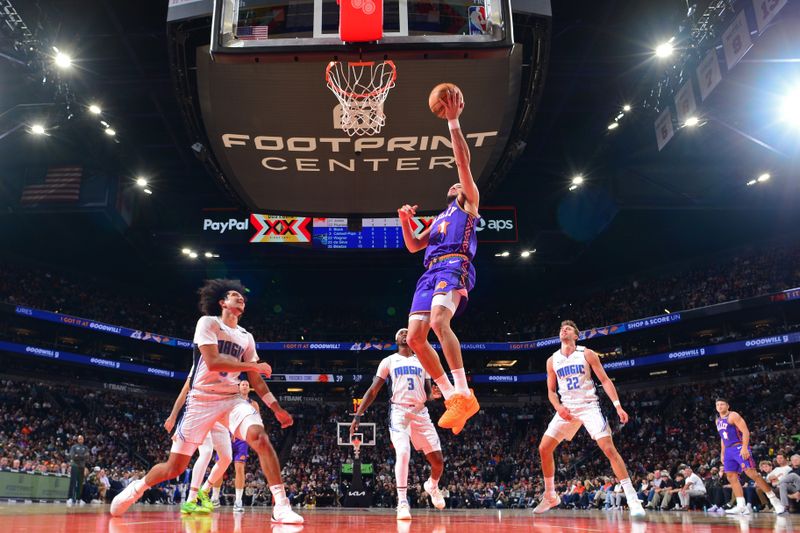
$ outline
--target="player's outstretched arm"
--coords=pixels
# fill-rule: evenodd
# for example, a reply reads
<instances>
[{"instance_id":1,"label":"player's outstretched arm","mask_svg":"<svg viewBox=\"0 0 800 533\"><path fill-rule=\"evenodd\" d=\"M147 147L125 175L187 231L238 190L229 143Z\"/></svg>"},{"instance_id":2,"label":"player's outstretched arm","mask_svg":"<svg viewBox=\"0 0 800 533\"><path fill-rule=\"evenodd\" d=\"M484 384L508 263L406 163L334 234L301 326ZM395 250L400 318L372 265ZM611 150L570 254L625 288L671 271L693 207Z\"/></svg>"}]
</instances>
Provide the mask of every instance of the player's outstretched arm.
<instances>
[{"instance_id":1,"label":"player's outstretched arm","mask_svg":"<svg viewBox=\"0 0 800 533\"><path fill-rule=\"evenodd\" d=\"M419 236L415 236L413 228L411 226L411 220L416 214L417 205L410 205L406 204L397 210L401 224L401 228L405 246L412 254L427 247L429 241L430 227L426 228Z\"/></svg>"},{"instance_id":2,"label":"player's outstretched arm","mask_svg":"<svg viewBox=\"0 0 800 533\"><path fill-rule=\"evenodd\" d=\"M170 414L164 423L164 427L170 434L175 425L178 413L183 406L190 387L191 373L187 378L179 394L174 403L172 410Z\"/></svg>"},{"instance_id":3,"label":"player's outstretched arm","mask_svg":"<svg viewBox=\"0 0 800 533\"><path fill-rule=\"evenodd\" d=\"M598 379L615 407L622 424L627 423L629 416L622 407L615 387L613 383L608 377L600 361L598 356L594 351L587 349L585 352L585 359L590 365L595 375Z\"/></svg>"},{"instance_id":4,"label":"player's outstretched arm","mask_svg":"<svg viewBox=\"0 0 800 533\"><path fill-rule=\"evenodd\" d=\"M569 421L573 418L568 409L560 403L560 399L557 390L557 378L552 365L552 357L549 357L546 364L547 370L547 380L548 398L556 411L563 419Z\"/></svg>"},{"instance_id":5,"label":"player's outstretched arm","mask_svg":"<svg viewBox=\"0 0 800 533\"><path fill-rule=\"evenodd\" d=\"M293 419L291 415L280 406L276 398L271 392L262 377L258 372L249 371L247 374L248 380L251 384L252 388L272 412L281 425L281 428L284 429L293 425Z\"/></svg>"},{"instance_id":6,"label":"player's outstretched arm","mask_svg":"<svg viewBox=\"0 0 800 533\"><path fill-rule=\"evenodd\" d=\"M460 91L448 90L440 101L443 106L445 116L448 120L448 125L450 129L452 146L455 160L458 169L459 179L468 204L477 212L479 205L479 191L472 175L470 167L471 156L468 145L461 129L458 119L462 112L464 107L463 95Z\"/></svg>"},{"instance_id":7,"label":"player's outstretched arm","mask_svg":"<svg viewBox=\"0 0 800 533\"><path fill-rule=\"evenodd\" d=\"M361 418L368 408L374 401L378 393L386 381L379 376L375 376L371 385L364 395L361 402L358 407L350 427L350 435L352 436L358 428Z\"/></svg>"}]
</instances>

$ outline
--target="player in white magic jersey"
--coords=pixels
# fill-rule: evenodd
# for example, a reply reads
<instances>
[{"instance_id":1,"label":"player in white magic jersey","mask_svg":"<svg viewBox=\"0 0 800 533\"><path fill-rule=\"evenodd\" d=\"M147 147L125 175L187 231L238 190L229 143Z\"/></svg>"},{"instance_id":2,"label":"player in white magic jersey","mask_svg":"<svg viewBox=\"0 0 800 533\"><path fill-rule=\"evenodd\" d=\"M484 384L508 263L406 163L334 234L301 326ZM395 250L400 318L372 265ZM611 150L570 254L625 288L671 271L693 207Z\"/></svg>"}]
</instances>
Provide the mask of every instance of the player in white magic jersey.
<instances>
[{"instance_id":1,"label":"player in white magic jersey","mask_svg":"<svg viewBox=\"0 0 800 533\"><path fill-rule=\"evenodd\" d=\"M604 370L597 354L591 350L576 344L580 332L572 320L562 321L559 335L562 347L547 360L547 377L548 397L556 412L541 440L539 448L545 485L544 497L535 509L534 513L542 513L560 504L560 497L555 493L554 479L555 471L554 450L563 439L571 440L583 425L610 461L612 468L624 491L632 517L644 516L645 512L632 485L624 462L613 443L610 428L600 409L592 374L596 375L615 407L622 424L628 422L628 415L621 406L616 389Z\"/></svg>"},{"instance_id":2,"label":"player in white magic jersey","mask_svg":"<svg viewBox=\"0 0 800 533\"><path fill-rule=\"evenodd\" d=\"M237 324L245 309L244 287L236 280L208 280L200 290L200 309L205 315L198 320L194 338L194 362L190 376L190 390L186 398L184 414L176 425L172 446L168 460L153 467L144 478L132 482L112 500L110 512L115 516L121 515L150 487L184 472L193 454L215 424L220 421L237 438L244 439L257 454L275 502L272 514L272 522L296 524L303 522L303 518L292 511L281 477L279 460L264 429L260 414L238 392L239 375L245 371L250 383L284 428L293 424L292 416L280 407L261 376L271 376L271 365L259 361L253 336Z\"/></svg>"},{"instance_id":3,"label":"player in white magic jersey","mask_svg":"<svg viewBox=\"0 0 800 533\"><path fill-rule=\"evenodd\" d=\"M408 329L402 328L396 334L398 352L383 359L379 365L372 384L365 394L357 410L350 428L351 439L357 429L361 418L387 380L390 384L391 401L389 430L391 440L396 452L395 473L398 499L397 520L411 520L410 508L407 498L407 482L410 456L411 452L410 444L423 453L431 466L431 476L424 484L424 489L430 495L432 503L437 509L443 509L446 504L438 486L443 470L443 458L439 438L425 404L430 399L440 398L440 393L432 391L430 380L417 357L411 350L407 343Z\"/></svg>"}]
</instances>

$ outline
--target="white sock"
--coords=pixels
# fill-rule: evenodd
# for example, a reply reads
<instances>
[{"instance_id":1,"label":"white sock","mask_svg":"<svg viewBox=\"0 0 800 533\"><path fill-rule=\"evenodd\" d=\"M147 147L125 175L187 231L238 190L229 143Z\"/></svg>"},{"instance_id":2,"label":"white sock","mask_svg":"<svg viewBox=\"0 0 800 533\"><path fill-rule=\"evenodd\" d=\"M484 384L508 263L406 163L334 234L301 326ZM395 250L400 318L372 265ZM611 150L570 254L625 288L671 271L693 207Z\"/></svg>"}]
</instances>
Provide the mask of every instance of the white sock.
<instances>
[{"instance_id":1,"label":"white sock","mask_svg":"<svg viewBox=\"0 0 800 533\"><path fill-rule=\"evenodd\" d=\"M235 501L240 503L241 501L242 503L243 490L245 489L241 488L243 489L236 488L235 491Z\"/></svg>"},{"instance_id":2,"label":"white sock","mask_svg":"<svg viewBox=\"0 0 800 533\"><path fill-rule=\"evenodd\" d=\"M554 476L552 477L544 477L545 485L545 493L547 494L551 494L555 492L554 483Z\"/></svg>"},{"instance_id":3,"label":"white sock","mask_svg":"<svg viewBox=\"0 0 800 533\"><path fill-rule=\"evenodd\" d=\"M449 400L452 395L456 392L447 375L448 374L443 373L440 377L435 379L435 381L441 392L445 400Z\"/></svg>"},{"instance_id":4,"label":"white sock","mask_svg":"<svg viewBox=\"0 0 800 533\"><path fill-rule=\"evenodd\" d=\"M219 500L220 496L220 487L212 487L212 499L217 500Z\"/></svg>"},{"instance_id":5,"label":"white sock","mask_svg":"<svg viewBox=\"0 0 800 533\"><path fill-rule=\"evenodd\" d=\"M450 369L453 377L455 392L458 394L462 394L468 397L471 394L468 387L467 382L466 376L464 368L457 369Z\"/></svg>"},{"instance_id":6,"label":"white sock","mask_svg":"<svg viewBox=\"0 0 800 533\"><path fill-rule=\"evenodd\" d=\"M188 496L187 499L188 502L192 502L196 501L197 497L198 489L196 488L191 488Z\"/></svg>"},{"instance_id":7,"label":"white sock","mask_svg":"<svg viewBox=\"0 0 800 533\"><path fill-rule=\"evenodd\" d=\"M397 487L398 500L398 504L399 504L404 501L408 502L407 501L407 487Z\"/></svg>"},{"instance_id":8,"label":"white sock","mask_svg":"<svg viewBox=\"0 0 800 533\"><path fill-rule=\"evenodd\" d=\"M638 501L638 496L635 490L632 485L630 478L626 478L619 481L626 496L629 508L633 502L634 506Z\"/></svg>"},{"instance_id":9,"label":"white sock","mask_svg":"<svg viewBox=\"0 0 800 533\"><path fill-rule=\"evenodd\" d=\"M435 479L431 476L430 475L429 480L435 489L439 487L438 486L439 479Z\"/></svg>"},{"instance_id":10,"label":"white sock","mask_svg":"<svg viewBox=\"0 0 800 533\"><path fill-rule=\"evenodd\" d=\"M270 486L270 490L273 496L275 506L282 505L280 506L289 505L289 501L286 495L284 484Z\"/></svg>"},{"instance_id":11,"label":"white sock","mask_svg":"<svg viewBox=\"0 0 800 533\"><path fill-rule=\"evenodd\" d=\"M745 499L744 497L736 497L737 507L739 508L743 508L746 506Z\"/></svg>"}]
</instances>

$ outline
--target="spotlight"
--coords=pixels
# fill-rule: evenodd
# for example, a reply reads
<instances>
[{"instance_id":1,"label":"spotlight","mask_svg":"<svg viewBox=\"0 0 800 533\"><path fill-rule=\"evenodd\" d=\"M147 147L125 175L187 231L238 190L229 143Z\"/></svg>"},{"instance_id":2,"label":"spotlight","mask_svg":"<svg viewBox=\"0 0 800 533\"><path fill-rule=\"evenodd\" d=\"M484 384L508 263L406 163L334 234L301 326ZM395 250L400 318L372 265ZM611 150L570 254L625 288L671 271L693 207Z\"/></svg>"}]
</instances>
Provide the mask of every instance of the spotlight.
<instances>
[{"instance_id":1,"label":"spotlight","mask_svg":"<svg viewBox=\"0 0 800 533\"><path fill-rule=\"evenodd\" d=\"M205 252L204 255L206 258L212 258L213 256L214 255L210 252Z\"/></svg>"},{"instance_id":2,"label":"spotlight","mask_svg":"<svg viewBox=\"0 0 800 533\"><path fill-rule=\"evenodd\" d=\"M46 131L44 127L40 124L33 124L30 128L30 133L34 134L35 135L42 135L46 133Z\"/></svg>"},{"instance_id":3,"label":"spotlight","mask_svg":"<svg viewBox=\"0 0 800 533\"><path fill-rule=\"evenodd\" d=\"M510 252L508 251L502 251L504 252L497 253L496 252L495 257L506 257L510 256Z\"/></svg>"},{"instance_id":4,"label":"spotlight","mask_svg":"<svg viewBox=\"0 0 800 533\"><path fill-rule=\"evenodd\" d=\"M98 115L102 113L102 112L101 108L97 105L93 104L89 106L89 111L93 114Z\"/></svg>"},{"instance_id":5,"label":"spotlight","mask_svg":"<svg viewBox=\"0 0 800 533\"><path fill-rule=\"evenodd\" d=\"M752 186L756 184L757 182L757 180L756 179L752 179L745 184L748 186Z\"/></svg>"},{"instance_id":6,"label":"spotlight","mask_svg":"<svg viewBox=\"0 0 800 533\"><path fill-rule=\"evenodd\" d=\"M758 175L757 181L762 183L768 181L771 177L772 176L768 173L764 173L759 176Z\"/></svg>"},{"instance_id":7,"label":"spotlight","mask_svg":"<svg viewBox=\"0 0 800 533\"><path fill-rule=\"evenodd\" d=\"M674 48L670 41L669 42L658 45L655 50L655 55L660 58L666 58L672 55Z\"/></svg>"},{"instance_id":8,"label":"spotlight","mask_svg":"<svg viewBox=\"0 0 800 533\"><path fill-rule=\"evenodd\" d=\"M182 248L181 253L184 255L188 255L192 252L191 249L187 248Z\"/></svg>"},{"instance_id":9,"label":"spotlight","mask_svg":"<svg viewBox=\"0 0 800 533\"><path fill-rule=\"evenodd\" d=\"M688 127L692 127L696 126L699 122L699 118L695 116L690 116L692 117L689 117L685 120L684 125Z\"/></svg>"},{"instance_id":10,"label":"spotlight","mask_svg":"<svg viewBox=\"0 0 800 533\"><path fill-rule=\"evenodd\" d=\"M152 190L148 188L144 188L143 191L145 193L149 195L151 195L153 194Z\"/></svg>"},{"instance_id":11,"label":"spotlight","mask_svg":"<svg viewBox=\"0 0 800 533\"><path fill-rule=\"evenodd\" d=\"M584 183L584 177L581 175L577 175L572 178L572 184L578 186Z\"/></svg>"},{"instance_id":12,"label":"spotlight","mask_svg":"<svg viewBox=\"0 0 800 533\"><path fill-rule=\"evenodd\" d=\"M527 258L530 257L531 253L531 251L526 250L522 252L521 252L520 256L523 258Z\"/></svg>"},{"instance_id":13,"label":"spotlight","mask_svg":"<svg viewBox=\"0 0 800 533\"><path fill-rule=\"evenodd\" d=\"M568 190L570 191L574 191L574 190L578 189L578 185L574 185L574 184L570 186Z\"/></svg>"},{"instance_id":14,"label":"spotlight","mask_svg":"<svg viewBox=\"0 0 800 533\"><path fill-rule=\"evenodd\" d=\"M138 177L136 180L136 185L140 187L145 187L148 185L148 181L146 179L142 177Z\"/></svg>"},{"instance_id":15,"label":"spotlight","mask_svg":"<svg viewBox=\"0 0 800 533\"><path fill-rule=\"evenodd\" d=\"M617 122L612 122L612 123L608 125L607 129L609 130L613 130L619 127L619 123Z\"/></svg>"},{"instance_id":16,"label":"spotlight","mask_svg":"<svg viewBox=\"0 0 800 533\"><path fill-rule=\"evenodd\" d=\"M113 129L109 127L104 130L104 131L107 135L113 137L116 135L116 131Z\"/></svg>"},{"instance_id":17,"label":"spotlight","mask_svg":"<svg viewBox=\"0 0 800 533\"><path fill-rule=\"evenodd\" d=\"M63 52L57 51L54 60L56 66L62 69L66 69L70 67L72 62L71 57Z\"/></svg>"},{"instance_id":18,"label":"spotlight","mask_svg":"<svg viewBox=\"0 0 800 533\"><path fill-rule=\"evenodd\" d=\"M781 119L792 127L796 128L800 128L800 87L792 91L784 97L781 107Z\"/></svg>"},{"instance_id":19,"label":"spotlight","mask_svg":"<svg viewBox=\"0 0 800 533\"><path fill-rule=\"evenodd\" d=\"M190 258L195 259L199 256L198 255L196 252L193 251L188 254Z\"/></svg>"},{"instance_id":20,"label":"spotlight","mask_svg":"<svg viewBox=\"0 0 800 533\"><path fill-rule=\"evenodd\" d=\"M625 104L627 105L624 105L622 109L623 109L624 112L628 112L631 111L632 108L631 107L629 104Z\"/></svg>"}]
</instances>

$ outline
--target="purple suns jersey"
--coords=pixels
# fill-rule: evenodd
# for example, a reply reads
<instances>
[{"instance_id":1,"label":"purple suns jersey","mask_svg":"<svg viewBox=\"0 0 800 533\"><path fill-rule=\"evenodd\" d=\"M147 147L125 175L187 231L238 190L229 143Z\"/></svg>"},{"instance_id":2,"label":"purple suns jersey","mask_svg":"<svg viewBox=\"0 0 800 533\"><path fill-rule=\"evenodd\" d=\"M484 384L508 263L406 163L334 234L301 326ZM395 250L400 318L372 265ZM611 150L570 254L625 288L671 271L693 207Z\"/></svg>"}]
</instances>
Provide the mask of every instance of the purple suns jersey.
<instances>
[{"instance_id":1,"label":"purple suns jersey","mask_svg":"<svg viewBox=\"0 0 800 533\"><path fill-rule=\"evenodd\" d=\"M742 433L736 426L728 421L728 416L717 418L716 425L724 447L728 448L742 443Z\"/></svg>"},{"instance_id":2,"label":"purple suns jersey","mask_svg":"<svg viewBox=\"0 0 800 533\"><path fill-rule=\"evenodd\" d=\"M464 211L458 204L458 200L454 199L447 208L434 219L429 236L429 240L424 260L424 264L427 268L433 260L442 256L452 254L460 254L466 256L471 263L477 249L477 240L476 225L479 218Z\"/></svg>"}]
</instances>

